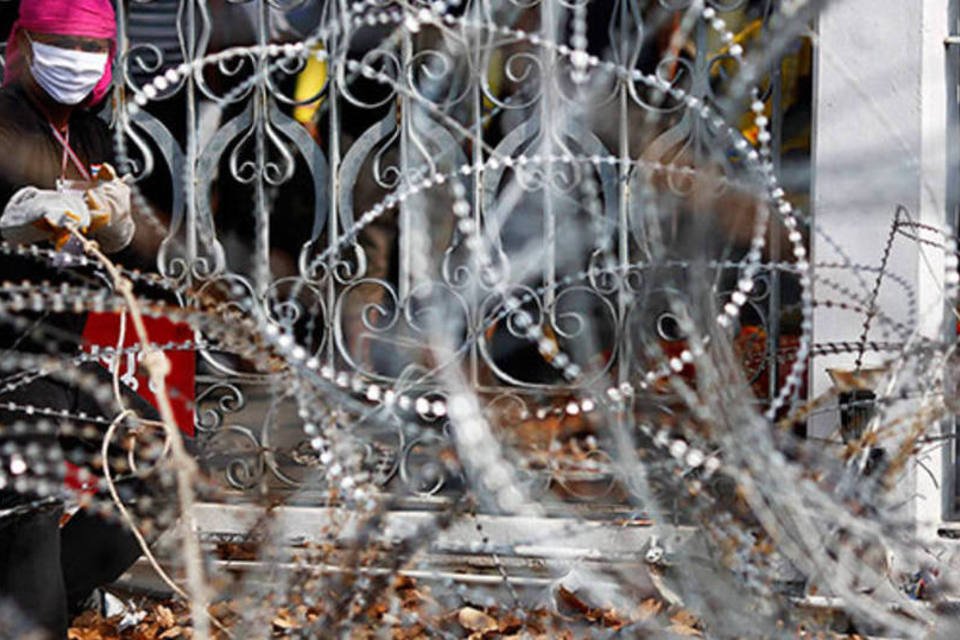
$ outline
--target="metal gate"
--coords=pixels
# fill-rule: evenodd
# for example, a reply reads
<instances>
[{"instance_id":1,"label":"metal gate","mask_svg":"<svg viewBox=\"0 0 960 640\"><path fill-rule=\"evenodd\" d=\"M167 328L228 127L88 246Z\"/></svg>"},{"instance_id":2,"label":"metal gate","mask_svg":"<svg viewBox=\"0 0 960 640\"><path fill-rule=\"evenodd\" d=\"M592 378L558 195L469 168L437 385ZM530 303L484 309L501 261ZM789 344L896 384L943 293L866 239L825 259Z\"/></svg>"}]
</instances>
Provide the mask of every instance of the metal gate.
<instances>
[{"instance_id":1,"label":"metal gate","mask_svg":"<svg viewBox=\"0 0 960 640\"><path fill-rule=\"evenodd\" d=\"M179 286L183 302L215 296L254 301L260 320L294 339L312 370L363 406L330 407L330 418L370 432L363 460L379 483L401 493L426 496L462 486L460 463L452 462L446 415L452 380L479 393L488 414L508 431L568 430L571 461L522 461L536 496L562 485L564 496L623 502L610 461L612 441L585 435L605 405L629 401L647 416L669 415L679 407L662 374L690 369L683 315L698 307L722 315L735 305L728 330L759 405L771 406L793 362L798 322L784 331L782 319L799 300L782 279L796 280L795 270L780 258L780 232L770 231L764 259L751 252L747 222L690 223L721 182L735 183L780 167L784 136L792 136L791 198L803 204L808 54L800 40L772 65L749 61L749 86L738 72L750 47L762 48L773 2L733 1L698 9L689 2L540 3L482 2L434 5L174 1L158 0L120 8L120 52L113 118L122 134L118 150L142 187L144 207L160 226L156 268ZM196 421L201 458L238 491L302 487L321 464L309 427L298 417L288 374L257 371L242 358L211 346L199 349ZM528 435L527 453L536 459L540 436ZM702 167L712 168L718 183L699 181ZM778 405L798 396L794 387ZM430 340L442 328L442 344Z\"/></svg>"}]
</instances>

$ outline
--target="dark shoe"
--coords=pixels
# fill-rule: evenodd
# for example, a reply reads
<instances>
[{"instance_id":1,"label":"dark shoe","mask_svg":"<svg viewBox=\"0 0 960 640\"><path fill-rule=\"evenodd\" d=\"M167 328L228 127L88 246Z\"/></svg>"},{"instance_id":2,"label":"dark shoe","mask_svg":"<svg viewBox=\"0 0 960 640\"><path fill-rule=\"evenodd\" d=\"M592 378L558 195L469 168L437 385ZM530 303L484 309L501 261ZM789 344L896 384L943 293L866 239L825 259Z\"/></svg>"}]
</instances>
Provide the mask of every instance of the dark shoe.
<instances>
[{"instance_id":1,"label":"dark shoe","mask_svg":"<svg viewBox=\"0 0 960 640\"><path fill-rule=\"evenodd\" d=\"M135 537L125 526L116 521L109 521L80 509L60 531L62 556L61 565L69 607L71 611L82 611L85 603L96 588L113 582L134 563L141 553L141 549Z\"/></svg>"},{"instance_id":2,"label":"dark shoe","mask_svg":"<svg viewBox=\"0 0 960 640\"><path fill-rule=\"evenodd\" d=\"M53 499L41 499L7 507L0 514L0 597L7 598L18 606L26 618L44 629L55 638L66 637L68 622L65 590L61 562L59 521L62 513L62 503Z\"/></svg>"}]
</instances>

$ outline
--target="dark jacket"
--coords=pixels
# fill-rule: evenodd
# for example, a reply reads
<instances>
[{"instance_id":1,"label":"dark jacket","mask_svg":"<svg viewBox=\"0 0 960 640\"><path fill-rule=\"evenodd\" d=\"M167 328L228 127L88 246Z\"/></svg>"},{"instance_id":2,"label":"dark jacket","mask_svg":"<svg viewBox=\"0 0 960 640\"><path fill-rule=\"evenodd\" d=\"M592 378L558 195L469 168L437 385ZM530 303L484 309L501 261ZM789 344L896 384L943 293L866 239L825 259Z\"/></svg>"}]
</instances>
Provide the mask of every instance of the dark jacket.
<instances>
[{"instance_id":1,"label":"dark jacket","mask_svg":"<svg viewBox=\"0 0 960 640\"><path fill-rule=\"evenodd\" d=\"M58 637L65 637L70 611L76 612L93 588L116 579L141 553L136 539L122 526L81 511L63 528L57 526L62 507L58 500L19 492L9 485L0 494L0 544L0 600L12 599L28 616ZM19 85L0 89L0 207L5 207L11 196L24 185L53 190L61 172L63 148L51 131L47 119ZM17 365L15 352L52 352L67 358L76 350L86 319L86 314L17 313L43 331L15 327L0 314L0 358ZM0 393L0 426L29 418L17 412L4 410L2 402L32 405L79 414L98 415L101 407L93 398L53 377L42 377L27 385ZM44 281L56 286L64 282L91 283L95 289L105 286L90 270L57 268L29 257L0 254L0 281L28 282L30 287L40 287ZM70 145L84 165L112 162L111 136L105 124L92 113L76 109L69 123ZM65 457L80 463L98 457L99 443L59 440L54 433L29 435L0 438L0 445L33 444L42 454L62 445ZM134 393L124 388L125 400L148 418L157 417L153 409ZM103 386L110 386L110 374L96 363L87 363L83 370L100 377ZM80 179L79 171L68 161L65 178ZM145 493L141 485L125 486L126 492ZM0 379L10 376L12 371L0 369ZM9 462L0 452L0 464ZM57 473L46 471L53 480ZM1 283L0 296L6 296Z\"/></svg>"},{"instance_id":2,"label":"dark jacket","mask_svg":"<svg viewBox=\"0 0 960 640\"><path fill-rule=\"evenodd\" d=\"M0 88L0 211L19 188L33 186L43 189L54 189L61 170L63 149L52 133L48 120L19 84ZM33 352L69 350L77 344L85 322L84 314L43 314L30 316L25 313L17 316L30 319L32 329L10 325L8 318L0 317L0 357L10 350ZM105 123L88 110L76 109L69 123L69 140L71 147L85 165L113 162L113 150L109 131ZM33 285L46 281L54 285L64 282L81 283L94 283L92 272L81 269L59 269L34 258L0 255L0 282L7 281L16 283L27 281ZM76 168L68 161L65 175L69 179L83 179ZM43 338L37 329L49 331ZM51 341L51 337L59 338L56 343ZM97 280L97 286L102 286L102 281Z\"/></svg>"}]
</instances>

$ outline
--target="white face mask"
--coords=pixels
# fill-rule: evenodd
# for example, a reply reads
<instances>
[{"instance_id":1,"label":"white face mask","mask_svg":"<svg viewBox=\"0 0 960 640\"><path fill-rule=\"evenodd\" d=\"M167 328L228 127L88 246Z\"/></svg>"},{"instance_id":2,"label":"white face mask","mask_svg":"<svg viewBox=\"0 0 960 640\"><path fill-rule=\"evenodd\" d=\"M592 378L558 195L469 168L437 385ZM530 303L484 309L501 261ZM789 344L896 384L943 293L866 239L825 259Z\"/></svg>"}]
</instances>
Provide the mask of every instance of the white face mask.
<instances>
[{"instance_id":1,"label":"white face mask","mask_svg":"<svg viewBox=\"0 0 960 640\"><path fill-rule=\"evenodd\" d=\"M33 54L30 68L34 79L56 102L67 105L76 105L88 96L103 76L107 62L108 54L72 50L36 42L30 39Z\"/></svg>"}]
</instances>

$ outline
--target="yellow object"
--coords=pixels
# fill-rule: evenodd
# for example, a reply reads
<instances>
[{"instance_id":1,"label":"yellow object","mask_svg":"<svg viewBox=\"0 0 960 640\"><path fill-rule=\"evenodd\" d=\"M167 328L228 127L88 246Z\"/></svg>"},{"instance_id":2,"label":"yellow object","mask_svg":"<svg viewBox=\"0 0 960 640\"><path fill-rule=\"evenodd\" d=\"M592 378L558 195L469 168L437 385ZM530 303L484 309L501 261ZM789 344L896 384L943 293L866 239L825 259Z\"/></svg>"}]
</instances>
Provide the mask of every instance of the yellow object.
<instances>
[{"instance_id":1,"label":"yellow object","mask_svg":"<svg viewBox=\"0 0 960 640\"><path fill-rule=\"evenodd\" d=\"M494 50L490 58L487 73L487 84L492 94L500 99L504 83L503 56L499 50ZM482 98L484 109L492 110L496 105L484 94Z\"/></svg>"},{"instance_id":2,"label":"yellow object","mask_svg":"<svg viewBox=\"0 0 960 640\"><path fill-rule=\"evenodd\" d=\"M812 42L807 38L801 38L793 49L785 54L780 61L781 97L781 109L784 113L797 103L801 82L812 74ZM733 40L718 47L713 55L727 54L734 43L746 49L755 44L759 44L763 34L764 21L759 18L748 22L738 23L739 31L732 27L735 32ZM742 133L752 144L756 145L759 131L754 120L755 114L746 110L739 118L739 127ZM809 130L803 133L781 141L781 152L809 148ZM739 70L731 60L725 60L719 64L725 66L728 73L733 74ZM764 115L771 117L772 105L769 97L765 103ZM715 66L710 70L714 75L720 68ZM728 26L732 22L727 18Z\"/></svg>"},{"instance_id":3,"label":"yellow object","mask_svg":"<svg viewBox=\"0 0 960 640\"><path fill-rule=\"evenodd\" d=\"M45 231L51 234L51 239L57 251L61 250L71 237L71 233L66 227L53 225L46 219L40 219L32 224L37 228ZM64 217L76 222L82 222L82 217L67 209L64 213ZM87 228L85 227L80 229L82 233L86 233Z\"/></svg>"},{"instance_id":4,"label":"yellow object","mask_svg":"<svg viewBox=\"0 0 960 640\"><path fill-rule=\"evenodd\" d=\"M298 76L294 93L294 99L298 102L304 101L318 94L323 88L327 81L327 64L325 59L321 60L316 54L323 50L321 46L317 46L307 60L305 67ZM312 122L323 101L322 97L312 102L296 106L293 112L293 116L299 123L306 124Z\"/></svg>"},{"instance_id":5,"label":"yellow object","mask_svg":"<svg viewBox=\"0 0 960 640\"><path fill-rule=\"evenodd\" d=\"M111 216L109 211L91 211L91 219L89 227L84 233L88 232L92 233L103 227L107 226L111 221Z\"/></svg>"}]
</instances>

